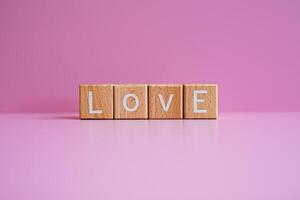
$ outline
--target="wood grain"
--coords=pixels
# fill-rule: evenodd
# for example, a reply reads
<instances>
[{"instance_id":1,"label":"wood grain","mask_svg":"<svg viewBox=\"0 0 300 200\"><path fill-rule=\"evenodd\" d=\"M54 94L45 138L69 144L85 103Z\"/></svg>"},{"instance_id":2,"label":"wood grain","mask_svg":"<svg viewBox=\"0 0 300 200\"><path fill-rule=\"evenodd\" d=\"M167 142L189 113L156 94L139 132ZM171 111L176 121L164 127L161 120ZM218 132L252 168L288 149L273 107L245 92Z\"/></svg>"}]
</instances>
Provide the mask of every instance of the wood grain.
<instances>
[{"instance_id":1,"label":"wood grain","mask_svg":"<svg viewBox=\"0 0 300 200\"><path fill-rule=\"evenodd\" d=\"M183 86L181 85L175 84L172 84L168 85L149 85L148 90L149 88L149 119L182 119L183 117Z\"/></svg>"},{"instance_id":2,"label":"wood grain","mask_svg":"<svg viewBox=\"0 0 300 200\"><path fill-rule=\"evenodd\" d=\"M216 84L188 84L184 85L184 118L187 119L216 119L218 116L218 88ZM208 93L200 92L196 95L197 100L202 98L203 102L198 102L196 105L196 109L199 110L205 110L208 112L204 113L195 113L194 110L194 91L197 91L195 90L205 91Z\"/></svg>"},{"instance_id":3,"label":"wood grain","mask_svg":"<svg viewBox=\"0 0 300 200\"><path fill-rule=\"evenodd\" d=\"M81 84L79 88L80 100L80 118L83 119L113 119L113 85L105 84ZM92 92L92 106L93 110L100 110L103 112L101 113L89 113L89 92Z\"/></svg>"},{"instance_id":4,"label":"wood grain","mask_svg":"<svg viewBox=\"0 0 300 200\"><path fill-rule=\"evenodd\" d=\"M130 85L115 85L114 88L114 118L117 119L147 119L148 117L148 89L147 85L139 84L134 84ZM128 94L136 95L137 99L138 97L139 105L135 111L130 111L126 110L123 104L124 100ZM128 97L125 104L126 104L129 109L134 109L137 104L136 99L135 101L134 97L130 96L131 97Z\"/></svg>"}]
</instances>

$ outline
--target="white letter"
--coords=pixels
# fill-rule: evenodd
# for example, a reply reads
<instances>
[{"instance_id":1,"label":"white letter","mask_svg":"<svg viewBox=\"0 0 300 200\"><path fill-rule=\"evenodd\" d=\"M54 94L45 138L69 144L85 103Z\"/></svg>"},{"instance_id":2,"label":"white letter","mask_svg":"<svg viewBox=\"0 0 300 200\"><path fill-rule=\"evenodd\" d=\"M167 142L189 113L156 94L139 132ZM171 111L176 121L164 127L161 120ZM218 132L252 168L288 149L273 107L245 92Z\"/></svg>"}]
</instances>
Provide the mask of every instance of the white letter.
<instances>
[{"instance_id":1,"label":"white letter","mask_svg":"<svg viewBox=\"0 0 300 200\"><path fill-rule=\"evenodd\" d=\"M89 110L89 114L102 114L102 110L93 110L93 92L91 91L89 91L88 94Z\"/></svg>"},{"instance_id":2,"label":"white letter","mask_svg":"<svg viewBox=\"0 0 300 200\"><path fill-rule=\"evenodd\" d=\"M138 97L134 94L130 93L131 94L126 94L128 95L124 96L123 101L123 106L126 111L130 112L134 112L138 109L139 105L139 101ZM127 100L129 97L133 97L135 100L135 106L133 108L129 108L127 105Z\"/></svg>"},{"instance_id":3,"label":"white letter","mask_svg":"<svg viewBox=\"0 0 300 200\"><path fill-rule=\"evenodd\" d=\"M171 94L167 103L167 105L165 105L164 101L161 94L158 95L161 103L164 111L167 112L169 109L171 103L174 95L172 94Z\"/></svg>"},{"instance_id":4,"label":"white letter","mask_svg":"<svg viewBox=\"0 0 300 200\"><path fill-rule=\"evenodd\" d=\"M203 103L204 101L204 99L198 99L197 96L199 94L207 94L207 90L195 90L193 91L194 97L194 113L207 113L207 110L203 109L199 109L198 111L197 104L199 103Z\"/></svg>"}]
</instances>

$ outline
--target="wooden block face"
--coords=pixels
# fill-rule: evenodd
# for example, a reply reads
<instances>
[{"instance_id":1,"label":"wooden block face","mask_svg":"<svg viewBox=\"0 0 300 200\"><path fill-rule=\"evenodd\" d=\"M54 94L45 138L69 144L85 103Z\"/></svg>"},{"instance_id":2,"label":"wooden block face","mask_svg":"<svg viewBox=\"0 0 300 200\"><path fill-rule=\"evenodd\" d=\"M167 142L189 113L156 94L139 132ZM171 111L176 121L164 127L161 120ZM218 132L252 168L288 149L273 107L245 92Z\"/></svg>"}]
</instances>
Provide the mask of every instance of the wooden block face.
<instances>
[{"instance_id":1,"label":"wooden block face","mask_svg":"<svg viewBox=\"0 0 300 200\"><path fill-rule=\"evenodd\" d=\"M81 85L80 86L80 118L83 119L113 119L113 85L90 84L83 84Z\"/></svg>"},{"instance_id":2,"label":"wooden block face","mask_svg":"<svg viewBox=\"0 0 300 200\"><path fill-rule=\"evenodd\" d=\"M183 115L183 86L181 85L149 85L149 118L152 119L182 119Z\"/></svg>"},{"instance_id":3,"label":"wooden block face","mask_svg":"<svg viewBox=\"0 0 300 200\"><path fill-rule=\"evenodd\" d=\"M191 119L216 119L218 115L218 92L217 85L215 84L190 84L188 85L184 85L184 118Z\"/></svg>"},{"instance_id":4,"label":"wooden block face","mask_svg":"<svg viewBox=\"0 0 300 200\"><path fill-rule=\"evenodd\" d=\"M117 119L147 119L148 117L148 90L147 85L115 85L114 88L114 118Z\"/></svg>"}]
</instances>

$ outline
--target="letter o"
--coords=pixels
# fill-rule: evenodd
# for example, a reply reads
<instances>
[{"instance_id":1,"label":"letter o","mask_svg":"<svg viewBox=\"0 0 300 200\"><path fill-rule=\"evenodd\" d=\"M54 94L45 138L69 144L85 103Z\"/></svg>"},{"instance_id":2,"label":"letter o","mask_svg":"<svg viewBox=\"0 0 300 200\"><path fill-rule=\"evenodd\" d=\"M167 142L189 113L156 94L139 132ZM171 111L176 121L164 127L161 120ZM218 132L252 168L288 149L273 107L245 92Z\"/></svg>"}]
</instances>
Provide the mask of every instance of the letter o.
<instances>
[{"instance_id":1,"label":"letter o","mask_svg":"<svg viewBox=\"0 0 300 200\"><path fill-rule=\"evenodd\" d=\"M139 101L138 97L134 94L132 93L128 93L130 94L125 95L123 99L123 106L126 111L130 112L134 112L138 109L139 105ZM135 106L133 108L129 108L127 105L127 100L129 97L133 97L135 100Z\"/></svg>"}]
</instances>

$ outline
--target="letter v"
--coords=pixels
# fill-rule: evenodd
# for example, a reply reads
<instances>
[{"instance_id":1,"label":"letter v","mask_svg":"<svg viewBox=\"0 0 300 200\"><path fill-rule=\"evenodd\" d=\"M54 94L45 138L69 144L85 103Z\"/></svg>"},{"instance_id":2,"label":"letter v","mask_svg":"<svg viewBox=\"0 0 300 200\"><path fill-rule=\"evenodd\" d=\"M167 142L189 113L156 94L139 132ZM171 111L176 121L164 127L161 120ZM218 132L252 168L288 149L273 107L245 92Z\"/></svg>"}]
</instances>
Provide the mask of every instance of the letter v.
<instances>
[{"instance_id":1,"label":"letter v","mask_svg":"<svg viewBox=\"0 0 300 200\"><path fill-rule=\"evenodd\" d=\"M165 105L165 103L161 94L158 95L164 111L167 112L168 111L172 101L174 95L172 93L170 96L168 100L167 105Z\"/></svg>"}]
</instances>

